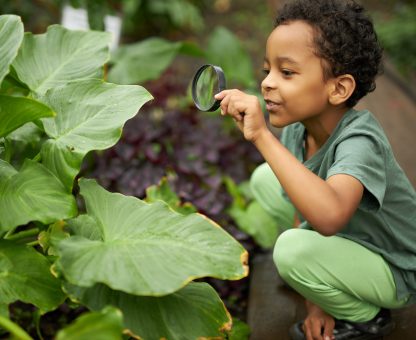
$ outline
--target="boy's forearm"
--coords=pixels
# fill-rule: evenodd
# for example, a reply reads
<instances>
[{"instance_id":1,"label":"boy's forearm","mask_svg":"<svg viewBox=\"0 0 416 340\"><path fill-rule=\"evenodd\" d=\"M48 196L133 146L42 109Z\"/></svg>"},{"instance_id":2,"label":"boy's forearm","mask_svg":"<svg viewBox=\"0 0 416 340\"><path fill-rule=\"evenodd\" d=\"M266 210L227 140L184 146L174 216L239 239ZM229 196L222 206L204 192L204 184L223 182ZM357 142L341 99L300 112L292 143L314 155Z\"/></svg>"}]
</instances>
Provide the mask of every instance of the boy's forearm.
<instances>
[{"instance_id":1,"label":"boy's forearm","mask_svg":"<svg viewBox=\"0 0 416 340\"><path fill-rule=\"evenodd\" d=\"M292 202L306 220L310 222L319 233L326 235L331 235L337 232L343 226L345 222L341 220L338 213L340 210L340 203L334 190L327 182L323 180L308 169L287 150L269 130L263 133L253 142L273 171Z\"/></svg>"}]
</instances>

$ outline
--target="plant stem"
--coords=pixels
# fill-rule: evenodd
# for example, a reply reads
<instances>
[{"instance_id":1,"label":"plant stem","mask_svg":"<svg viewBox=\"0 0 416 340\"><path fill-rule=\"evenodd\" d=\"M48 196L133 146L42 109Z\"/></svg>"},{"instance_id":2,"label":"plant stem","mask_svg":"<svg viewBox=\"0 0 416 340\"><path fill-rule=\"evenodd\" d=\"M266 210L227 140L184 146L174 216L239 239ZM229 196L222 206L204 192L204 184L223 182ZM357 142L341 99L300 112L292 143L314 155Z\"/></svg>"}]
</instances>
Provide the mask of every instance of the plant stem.
<instances>
[{"instance_id":1,"label":"plant stem","mask_svg":"<svg viewBox=\"0 0 416 340\"><path fill-rule=\"evenodd\" d=\"M12 235L16 228L13 228L6 232L5 236L4 234L4 239L8 239L10 236L11 235Z\"/></svg>"},{"instance_id":2,"label":"plant stem","mask_svg":"<svg viewBox=\"0 0 416 340\"><path fill-rule=\"evenodd\" d=\"M41 156L40 151L33 159L33 161L35 161L39 162L41 160Z\"/></svg>"},{"instance_id":3,"label":"plant stem","mask_svg":"<svg viewBox=\"0 0 416 340\"><path fill-rule=\"evenodd\" d=\"M1 326L15 336L17 339L22 340L33 340L33 338L28 335L20 326L13 322L9 319L1 315L0 316L0 326Z\"/></svg>"},{"instance_id":4,"label":"plant stem","mask_svg":"<svg viewBox=\"0 0 416 340\"><path fill-rule=\"evenodd\" d=\"M35 235L39 233L39 228L33 228L31 229L22 231L15 234L10 235L6 234L4 238L10 240L18 240L27 237Z\"/></svg>"},{"instance_id":5,"label":"plant stem","mask_svg":"<svg viewBox=\"0 0 416 340\"><path fill-rule=\"evenodd\" d=\"M39 241L37 240L30 242L25 245L29 246L34 246L39 244Z\"/></svg>"},{"instance_id":6,"label":"plant stem","mask_svg":"<svg viewBox=\"0 0 416 340\"><path fill-rule=\"evenodd\" d=\"M38 336L40 340L44 340L44 339L41 332L40 325L40 320L41 316L40 311L39 309L36 309L33 316L33 319L36 326L36 331Z\"/></svg>"}]
</instances>

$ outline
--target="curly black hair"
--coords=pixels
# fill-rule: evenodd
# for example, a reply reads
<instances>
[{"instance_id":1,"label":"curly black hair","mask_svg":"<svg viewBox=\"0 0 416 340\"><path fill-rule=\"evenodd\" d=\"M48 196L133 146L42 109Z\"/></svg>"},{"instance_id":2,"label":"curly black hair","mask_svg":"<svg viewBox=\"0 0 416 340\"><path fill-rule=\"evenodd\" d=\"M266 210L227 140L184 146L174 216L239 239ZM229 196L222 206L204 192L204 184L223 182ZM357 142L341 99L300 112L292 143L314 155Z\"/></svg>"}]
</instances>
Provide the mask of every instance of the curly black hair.
<instances>
[{"instance_id":1,"label":"curly black hair","mask_svg":"<svg viewBox=\"0 0 416 340\"><path fill-rule=\"evenodd\" d=\"M324 68L324 78L326 79L348 73L354 77L356 84L355 90L346 103L347 107L352 107L364 96L376 88L375 79L378 74L382 72L381 60L383 51L378 41L371 18L365 13L364 8L353 0L293 0L288 2L279 10L275 23L275 27L299 20L306 22L313 28L315 34L314 41L317 56L327 61L328 66Z\"/></svg>"}]
</instances>

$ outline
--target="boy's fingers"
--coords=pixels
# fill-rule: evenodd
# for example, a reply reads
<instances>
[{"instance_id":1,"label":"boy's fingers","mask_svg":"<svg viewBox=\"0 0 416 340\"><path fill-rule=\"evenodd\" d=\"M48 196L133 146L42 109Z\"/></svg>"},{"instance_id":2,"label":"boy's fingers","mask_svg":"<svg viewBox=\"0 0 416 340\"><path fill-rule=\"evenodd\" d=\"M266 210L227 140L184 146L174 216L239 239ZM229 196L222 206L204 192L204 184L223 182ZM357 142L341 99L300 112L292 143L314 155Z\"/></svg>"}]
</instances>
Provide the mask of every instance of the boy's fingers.
<instances>
[{"instance_id":1,"label":"boy's fingers","mask_svg":"<svg viewBox=\"0 0 416 340\"><path fill-rule=\"evenodd\" d=\"M332 340L333 338L333 331L335 324L334 320L332 318L331 322L326 321L324 328L324 340Z\"/></svg>"},{"instance_id":2,"label":"boy's fingers","mask_svg":"<svg viewBox=\"0 0 416 340\"><path fill-rule=\"evenodd\" d=\"M215 99L220 100L221 100L228 95L232 93L241 93L241 91L234 89L227 89L229 90L224 90L220 92L215 95L214 96Z\"/></svg>"},{"instance_id":3,"label":"boy's fingers","mask_svg":"<svg viewBox=\"0 0 416 340\"><path fill-rule=\"evenodd\" d=\"M227 115L228 107L229 98L226 98L222 100L220 105L221 109L221 113L225 115L226 113Z\"/></svg>"},{"instance_id":4,"label":"boy's fingers","mask_svg":"<svg viewBox=\"0 0 416 340\"><path fill-rule=\"evenodd\" d=\"M214 95L214 98L218 100L222 100L225 96L227 96L231 90L224 90Z\"/></svg>"},{"instance_id":5,"label":"boy's fingers","mask_svg":"<svg viewBox=\"0 0 416 340\"><path fill-rule=\"evenodd\" d=\"M313 339L320 340L322 339L321 332L321 324L318 322L316 322L312 324L312 328L311 331Z\"/></svg>"},{"instance_id":6,"label":"boy's fingers","mask_svg":"<svg viewBox=\"0 0 416 340\"><path fill-rule=\"evenodd\" d=\"M304 332L307 340L313 340L312 332L311 331L309 327L304 327Z\"/></svg>"},{"instance_id":7,"label":"boy's fingers","mask_svg":"<svg viewBox=\"0 0 416 340\"><path fill-rule=\"evenodd\" d=\"M230 102L228 105L227 110L228 114L232 116L236 121L242 121L243 118L241 114L240 115L241 109L241 103L231 100L231 97L233 96L229 96L230 98Z\"/></svg>"},{"instance_id":8,"label":"boy's fingers","mask_svg":"<svg viewBox=\"0 0 416 340\"><path fill-rule=\"evenodd\" d=\"M242 122L243 118L242 110L245 104L242 102L241 91L234 89L229 90L225 90L215 95L216 100L221 100L220 108L221 106L221 115L229 115L233 117L236 122Z\"/></svg>"}]
</instances>

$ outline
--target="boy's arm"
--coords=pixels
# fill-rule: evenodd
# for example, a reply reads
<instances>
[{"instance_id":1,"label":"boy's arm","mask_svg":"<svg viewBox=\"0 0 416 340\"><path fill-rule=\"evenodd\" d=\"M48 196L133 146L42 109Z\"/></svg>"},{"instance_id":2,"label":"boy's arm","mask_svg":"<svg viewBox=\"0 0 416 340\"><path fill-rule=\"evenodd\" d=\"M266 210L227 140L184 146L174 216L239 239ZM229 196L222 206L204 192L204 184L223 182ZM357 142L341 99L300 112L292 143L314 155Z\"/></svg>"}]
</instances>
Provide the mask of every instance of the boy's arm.
<instances>
[{"instance_id":1,"label":"boy's arm","mask_svg":"<svg viewBox=\"0 0 416 340\"><path fill-rule=\"evenodd\" d=\"M287 150L271 132L266 125L259 101L256 96L248 95L238 90L224 90L215 96L216 100L221 100L221 113L232 116L238 126L243 133L245 138L253 143L257 148L271 168L293 204L303 217L312 225L315 230L324 235L334 235L344 227L357 209L363 194L364 188L360 181L351 176L342 174L332 176L325 181L308 169Z\"/></svg>"},{"instance_id":2,"label":"boy's arm","mask_svg":"<svg viewBox=\"0 0 416 340\"><path fill-rule=\"evenodd\" d=\"M308 169L288 151L268 129L263 129L261 133L257 134L257 138L252 141L268 163L292 202L303 216L314 228L317 231L324 235L333 235L343 228L352 216L360 203L363 194L364 188L360 181L351 176L341 174L332 176L326 181L316 175Z\"/></svg>"}]
</instances>

